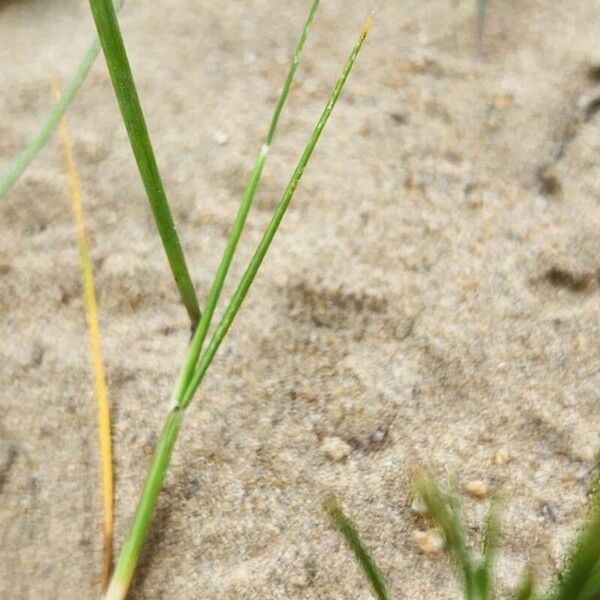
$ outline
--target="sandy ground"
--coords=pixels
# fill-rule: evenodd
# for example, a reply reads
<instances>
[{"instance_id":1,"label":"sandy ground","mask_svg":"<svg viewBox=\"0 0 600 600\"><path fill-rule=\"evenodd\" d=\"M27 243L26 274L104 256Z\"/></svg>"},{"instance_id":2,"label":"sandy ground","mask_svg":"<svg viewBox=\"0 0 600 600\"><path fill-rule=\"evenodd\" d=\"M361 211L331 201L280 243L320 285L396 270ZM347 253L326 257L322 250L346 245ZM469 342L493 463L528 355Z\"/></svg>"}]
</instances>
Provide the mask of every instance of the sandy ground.
<instances>
[{"instance_id":1,"label":"sandy ground","mask_svg":"<svg viewBox=\"0 0 600 600\"><path fill-rule=\"evenodd\" d=\"M328 492L339 494L380 563L396 598L456 599L462 594L445 556L422 556L411 537L428 524L411 512L410 474L420 464L463 485L478 478L503 497L503 541L497 570L502 598L530 560L544 579L560 565L561 553L582 518L599 431L600 159L599 0L492 0L483 47L486 59L477 61L474 1L324 0L320 11L232 274L239 277L367 13L377 7L377 22L265 264L188 417L177 448L131 598L367 599L371 595L339 537L329 526L319 503ZM55 137L0 207L0 598L99 598L101 552L98 447L76 243L60 146ZM309 2L130 1L122 13L123 27L160 164L199 295L204 300ZM103 344L113 408L116 481L116 545L124 536L186 346L188 330L129 149L103 61L99 60L69 114L85 197L99 297ZM0 171L35 132L49 107L49 74L54 68L65 81L92 37L92 23L84 0L0 1ZM465 497L466 516L475 544L489 502ZM327 455L333 444L344 455L337 461ZM513 459L495 464L498 451Z\"/></svg>"}]
</instances>

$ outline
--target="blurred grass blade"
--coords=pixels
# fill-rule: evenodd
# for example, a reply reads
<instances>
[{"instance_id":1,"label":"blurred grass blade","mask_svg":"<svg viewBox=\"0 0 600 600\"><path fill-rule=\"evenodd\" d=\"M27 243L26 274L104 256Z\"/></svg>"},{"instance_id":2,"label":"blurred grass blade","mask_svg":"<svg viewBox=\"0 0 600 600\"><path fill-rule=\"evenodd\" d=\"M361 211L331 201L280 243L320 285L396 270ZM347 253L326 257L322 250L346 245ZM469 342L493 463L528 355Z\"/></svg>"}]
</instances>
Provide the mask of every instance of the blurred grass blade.
<instances>
[{"instance_id":1,"label":"blurred grass blade","mask_svg":"<svg viewBox=\"0 0 600 600\"><path fill-rule=\"evenodd\" d=\"M166 254L183 302L186 308L194 330L200 317L200 311L195 291L188 270L181 245L175 227L162 181L158 168L130 67L114 7L109 0L90 0L90 5L115 92L132 148L146 191Z\"/></svg>"},{"instance_id":2,"label":"blurred grass blade","mask_svg":"<svg viewBox=\"0 0 600 600\"><path fill-rule=\"evenodd\" d=\"M477 568L476 575L478 591L483 598L491 598L493 593L493 577L495 554L498 547L500 530L497 508L495 504L492 504L487 517L484 530L483 543L483 559Z\"/></svg>"},{"instance_id":3,"label":"blurred grass blade","mask_svg":"<svg viewBox=\"0 0 600 600\"><path fill-rule=\"evenodd\" d=\"M91 359L94 375L97 405L102 477L103 529L103 589L108 584L112 559L113 511L114 504L113 495L113 474L110 411L100 339L100 335L95 287L87 234L85 224L79 180L67 121L64 117L59 124L69 182L72 210L78 236L79 253L87 319ZM60 103L60 93L56 77L54 77L52 87L55 100Z\"/></svg>"},{"instance_id":4,"label":"blurred grass blade","mask_svg":"<svg viewBox=\"0 0 600 600\"><path fill-rule=\"evenodd\" d=\"M150 523L183 419L185 411L214 356L233 321L265 256L311 156L315 146L341 93L345 82L355 62L372 22L369 17L347 61L284 193L248 267L243 275L233 296L202 357L190 383L180 396L174 398L174 405L168 414L161 434L159 438L130 530L125 540L110 584L106 596L106 600L122 600L127 593Z\"/></svg>"},{"instance_id":5,"label":"blurred grass blade","mask_svg":"<svg viewBox=\"0 0 600 600\"><path fill-rule=\"evenodd\" d=\"M205 350L201 357L190 381L182 396L175 399L176 405L185 409L191 401L206 372L236 316L258 271L291 201L320 136L338 100L348 76L354 64L372 23L372 17L369 17L345 65L293 174L275 210L272 218L255 252Z\"/></svg>"},{"instance_id":6,"label":"blurred grass blade","mask_svg":"<svg viewBox=\"0 0 600 600\"><path fill-rule=\"evenodd\" d=\"M329 498L324 503L324 508L332 521L344 538L347 544L354 554L365 576L371 585L375 594L379 600L388 600L389 596L380 571L369 552L361 540L356 528L351 520L346 516L337 500L333 498Z\"/></svg>"},{"instance_id":7,"label":"blurred grass blade","mask_svg":"<svg viewBox=\"0 0 600 600\"><path fill-rule=\"evenodd\" d=\"M529 568L525 573L513 596L514 600L535 600L534 589L534 580L533 571Z\"/></svg>"},{"instance_id":8,"label":"blurred grass blade","mask_svg":"<svg viewBox=\"0 0 600 600\"><path fill-rule=\"evenodd\" d=\"M276 129L282 109L286 100L304 48L308 34L318 7L320 0L314 0L305 23L288 71L280 96L275 108L267 135L247 184L218 269L207 298L203 313L193 339L174 394L174 398L180 397L189 383L195 368L222 290L223 285L235 252L256 192Z\"/></svg>"},{"instance_id":9,"label":"blurred grass blade","mask_svg":"<svg viewBox=\"0 0 600 600\"><path fill-rule=\"evenodd\" d=\"M85 54L82 61L66 87L64 89L60 99L55 104L46 121L36 136L29 144L17 157L0 179L0 197L4 196L18 179L44 146L63 116L79 90L92 67L100 51L100 42L96 38ZM125 0L114 0L115 11L119 11Z\"/></svg>"},{"instance_id":10,"label":"blurred grass blade","mask_svg":"<svg viewBox=\"0 0 600 600\"><path fill-rule=\"evenodd\" d=\"M584 588L581 595L581 600L600 600L600 564L591 575L588 579Z\"/></svg>"},{"instance_id":11,"label":"blurred grass blade","mask_svg":"<svg viewBox=\"0 0 600 600\"><path fill-rule=\"evenodd\" d=\"M597 575L597 571L600 561L600 506L596 505L594 509L592 516L582 529L566 562L566 567L560 578L553 600L582 600L590 588Z\"/></svg>"},{"instance_id":12,"label":"blurred grass blade","mask_svg":"<svg viewBox=\"0 0 600 600\"><path fill-rule=\"evenodd\" d=\"M443 493L433 478L423 478L417 485L418 492L432 517L444 534L447 547L461 570L468 600L473 598L475 593L474 568L473 560L467 548L465 531L461 521L460 508L457 499L452 495L447 495Z\"/></svg>"}]
</instances>

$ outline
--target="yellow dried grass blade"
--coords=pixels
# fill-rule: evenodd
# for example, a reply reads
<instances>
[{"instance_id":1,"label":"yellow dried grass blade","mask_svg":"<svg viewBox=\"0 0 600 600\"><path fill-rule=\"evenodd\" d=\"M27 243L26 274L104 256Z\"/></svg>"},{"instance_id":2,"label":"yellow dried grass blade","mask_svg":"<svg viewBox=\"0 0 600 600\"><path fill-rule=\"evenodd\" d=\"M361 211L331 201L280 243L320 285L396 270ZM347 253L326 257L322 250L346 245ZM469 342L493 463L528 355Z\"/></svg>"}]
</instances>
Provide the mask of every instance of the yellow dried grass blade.
<instances>
[{"instance_id":1,"label":"yellow dried grass blade","mask_svg":"<svg viewBox=\"0 0 600 600\"><path fill-rule=\"evenodd\" d=\"M72 210L77 230L81 270L85 301L91 358L93 371L97 404L101 459L103 518L103 562L102 573L103 589L107 586L109 580L112 558L113 507L113 475L110 409L101 349L96 296L88 239L85 226L79 179L68 126L65 116L60 123L60 131L69 183ZM60 101L60 93L56 76L52 82L52 89L55 101Z\"/></svg>"}]
</instances>

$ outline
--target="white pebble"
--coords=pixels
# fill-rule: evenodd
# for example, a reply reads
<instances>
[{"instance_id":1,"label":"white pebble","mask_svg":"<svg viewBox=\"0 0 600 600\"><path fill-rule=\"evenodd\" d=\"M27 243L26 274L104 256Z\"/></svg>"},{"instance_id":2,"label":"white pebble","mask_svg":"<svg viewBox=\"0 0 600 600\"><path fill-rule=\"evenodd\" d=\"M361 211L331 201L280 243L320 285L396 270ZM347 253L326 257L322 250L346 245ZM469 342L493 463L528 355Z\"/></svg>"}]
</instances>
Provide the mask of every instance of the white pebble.
<instances>
[{"instance_id":1,"label":"white pebble","mask_svg":"<svg viewBox=\"0 0 600 600\"><path fill-rule=\"evenodd\" d=\"M432 528L426 531L422 531L418 530L413 533L412 537L420 551L428 555L436 554L444 548L445 542L442 532L436 528Z\"/></svg>"},{"instance_id":2,"label":"white pebble","mask_svg":"<svg viewBox=\"0 0 600 600\"><path fill-rule=\"evenodd\" d=\"M512 456L507 448L500 448L495 454L494 461L497 466L502 466L508 463L512 460Z\"/></svg>"},{"instance_id":3,"label":"white pebble","mask_svg":"<svg viewBox=\"0 0 600 600\"><path fill-rule=\"evenodd\" d=\"M213 139L217 144L221 145L225 145L227 143L228 139L228 135L224 132L220 130L213 133Z\"/></svg>"},{"instance_id":4,"label":"white pebble","mask_svg":"<svg viewBox=\"0 0 600 600\"><path fill-rule=\"evenodd\" d=\"M351 446L339 437L332 436L324 438L321 448L326 457L333 461L341 461L347 458L351 451Z\"/></svg>"},{"instance_id":5,"label":"white pebble","mask_svg":"<svg viewBox=\"0 0 600 600\"><path fill-rule=\"evenodd\" d=\"M411 510L415 513L422 515L426 515L428 512L427 506L420 495L416 495L411 505Z\"/></svg>"}]
</instances>

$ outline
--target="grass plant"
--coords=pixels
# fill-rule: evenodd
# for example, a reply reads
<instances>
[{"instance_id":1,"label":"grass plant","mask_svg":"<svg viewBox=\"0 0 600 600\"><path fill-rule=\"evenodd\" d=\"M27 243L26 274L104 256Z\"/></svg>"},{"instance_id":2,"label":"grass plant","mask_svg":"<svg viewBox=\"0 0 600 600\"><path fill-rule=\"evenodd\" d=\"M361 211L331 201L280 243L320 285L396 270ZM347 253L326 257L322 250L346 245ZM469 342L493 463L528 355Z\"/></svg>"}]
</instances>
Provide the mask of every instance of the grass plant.
<instances>
[{"instance_id":1,"label":"grass plant","mask_svg":"<svg viewBox=\"0 0 600 600\"><path fill-rule=\"evenodd\" d=\"M60 97L55 103L46 120L35 137L20 154L16 157L7 170L0 178L0 198L7 194L29 165L42 149L65 114L91 69L100 51L100 43L97 37L90 46L69 82L64 88ZM124 4L124 0L114 0L114 8L118 12Z\"/></svg>"},{"instance_id":2,"label":"grass plant","mask_svg":"<svg viewBox=\"0 0 600 600\"><path fill-rule=\"evenodd\" d=\"M160 435L132 524L121 550L106 598L112 600L124 598L129 587L143 542L146 536L158 497L184 417L185 412L230 328L242 304L285 214L321 134L341 93L370 27L372 19L367 20L301 156L299 161L249 264L211 337L205 350L201 352L203 343L232 258L257 186L277 124L278 119L289 90L308 31L318 5L316 0L312 5L278 103L264 144L259 155L230 234L220 266L215 277L201 326L197 328L177 383L170 408ZM117 35L108 3L91 0L99 31L106 27L109 34L101 32L100 37L107 43ZM122 111L125 120L131 109L129 105ZM127 104L126 94L122 100Z\"/></svg>"},{"instance_id":3,"label":"grass plant","mask_svg":"<svg viewBox=\"0 0 600 600\"><path fill-rule=\"evenodd\" d=\"M192 329L195 329L200 318L200 311L196 295L173 219L154 153L118 22L115 7L110 0L90 0L90 5L117 99L130 142L162 242L182 300L192 323Z\"/></svg>"},{"instance_id":4,"label":"grass plant","mask_svg":"<svg viewBox=\"0 0 600 600\"><path fill-rule=\"evenodd\" d=\"M110 409L103 358L102 356L97 304L94 279L87 232L85 222L80 183L67 120L63 117L60 124L60 129L68 178L72 212L77 232L80 262L87 321L91 360L94 377L94 384L97 407L101 463L103 519L103 551L102 580L104 589L108 584L112 559L112 542L114 515L113 472ZM52 81L52 90L55 101L60 104L61 96L57 79L55 76Z\"/></svg>"},{"instance_id":5,"label":"grass plant","mask_svg":"<svg viewBox=\"0 0 600 600\"><path fill-rule=\"evenodd\" d=\"M492 600L498 597L494 587L494 560L499 538L499 528L496 510L492 507L485 526L481 553L472 551L462 517L459 498L455 492L443 490L433 477L424 477L417 483L417 493L427 509L427 513L443 533L447 550L452 557L463 583L465 600ZM533 571L527 568L520 583L510 596L515 600L600 600L600 498L597 491L590 496L588 517L573 543L562 568L546 592L537 592ZM359 535L349 519L342 513L337 501L329 500L325 508L330 517L333 505L339 516L333 520L340 532L354 551L366 579L373 585L373 573L379 573L379 569L372 559L366 562L354 548L364 548Z\"/></svg>"}]
</instances>

